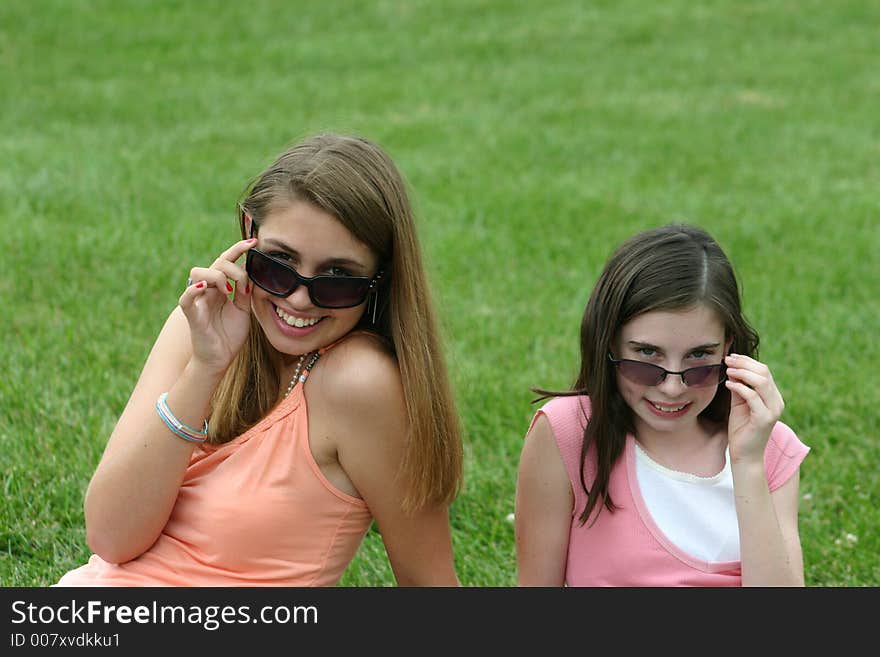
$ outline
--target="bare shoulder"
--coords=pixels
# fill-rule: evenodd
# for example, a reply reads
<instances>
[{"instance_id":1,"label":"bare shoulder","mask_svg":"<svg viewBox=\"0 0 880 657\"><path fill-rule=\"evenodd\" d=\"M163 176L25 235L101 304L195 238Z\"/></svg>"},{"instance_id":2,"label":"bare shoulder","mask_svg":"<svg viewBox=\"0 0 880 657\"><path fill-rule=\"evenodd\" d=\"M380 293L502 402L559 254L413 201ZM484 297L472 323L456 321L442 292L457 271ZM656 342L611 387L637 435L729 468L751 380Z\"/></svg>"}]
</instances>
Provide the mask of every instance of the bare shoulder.
<instances>
[{"instance_id":1,"label":"bare shoulder","mask_svg":"<svg viewBox=\"0 0 880 657\"><path fill-rule=\"evenodd\" d=\"M539 413L528 431L524 440L521 454L520 467L521 472L531 470L540 473L545 476L553 476L561 480L567 481L563 461L552 426L545 414Z\"/></svg>"},{"instance_id":2,"label":"bare shoulder","mask_svg":"<svg viewBox=\"0 0 880 657\"><path fill-rule=\"evenodd\" d=\"M532 425L526 434L523 446L523 450L533 454L539 455L543 458L548 458L555 461L557 456L561 462L561 457L554 432L549 420L545 413L538 413Z\"/></svg>"},{"instance_id":3,"label":"bare shoulder","mask_svg":"<svg viewBox=\"0 0 880 657\"><path fill-rule=\"evenodd\" d=\"M359 333L351 336L325 353L320 362L320 368L316 368L314 379L309 381L312 395L320 397L322 406L332 410L333 414L364 419L380 411L384 413L403 408L403 391L401 377L397 361L388 346L379 338L366 333Z\"/></svg>"},{"instance_id":4,"label":"bare shoulder","mask_svg":"<svg viewBox=\"0 0 880 657\"><path fill-rule=\"evenodd\" d=\"M404 452L408 431L408 420L401 378L396 360L380 339L356 333L325 353L309 378L304 391L308 405L310 438L313 450L326 455L338 462L354 487L364 499L371 499L377 493L372 487L376 481L387 481L393 478Z\"/></svg>"}]
</instances>

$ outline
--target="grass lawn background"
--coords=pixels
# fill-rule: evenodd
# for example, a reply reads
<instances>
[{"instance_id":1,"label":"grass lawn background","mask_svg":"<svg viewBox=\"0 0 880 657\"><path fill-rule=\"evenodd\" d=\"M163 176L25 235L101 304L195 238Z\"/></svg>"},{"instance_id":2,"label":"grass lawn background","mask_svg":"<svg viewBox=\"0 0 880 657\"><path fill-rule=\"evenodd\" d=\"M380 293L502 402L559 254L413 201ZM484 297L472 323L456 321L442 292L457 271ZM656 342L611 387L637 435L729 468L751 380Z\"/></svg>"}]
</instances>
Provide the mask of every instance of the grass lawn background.
<instances>
[{"instance_id":1,"label":"grass lawn background","mask_svg":"<svg viewBox=\"0 0 880 657\"><path fill-rule=\"evenodd\" d=\"M568 387L577 371L579 320L591 287L612 248L635 231L677 220L703 225L720 241L737 268L748 318L761 334L761 359L769 365L787 403L783 418L812 449L801 470L801 531L807 584L815 586L880 585L878 510L878 282L880 278L880 52L877 40L880 6L870 1L551 2L176 2L11 0L0 4L0 219L5 268L0 284L3 377L0 382L0 585L45 586L88 558L81 504L85 488L155 336L179 295L190 266L209 262L237 237L234 207L245 184L288 144L322 129L362 134L382 144L396 160L410 187L444 332L466 440L466 487L451 511L458 574L467 586L513 586L516 582L512 514L519 449L533 411L531 386ZM383 586L395 583L378 534L370 531L341 585Z\"/></svg>"}]
</instances>

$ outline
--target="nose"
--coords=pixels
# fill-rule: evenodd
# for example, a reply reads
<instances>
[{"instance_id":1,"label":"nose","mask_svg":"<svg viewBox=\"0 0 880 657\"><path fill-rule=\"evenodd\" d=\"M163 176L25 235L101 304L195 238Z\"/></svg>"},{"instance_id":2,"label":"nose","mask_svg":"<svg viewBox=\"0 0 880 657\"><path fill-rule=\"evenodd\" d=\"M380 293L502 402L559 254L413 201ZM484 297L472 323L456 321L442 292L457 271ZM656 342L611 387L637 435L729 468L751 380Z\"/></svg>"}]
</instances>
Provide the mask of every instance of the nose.
<instances>
[{"instance_id":1,"label":"nose","mask_svg":"<svg viewBox=\"0 0 880 657\"><path fill-rule=\"evenodd\" d=\"M313 305L306 285L301 282L287 298L293 308L298 309L302 309L310 307Z\"/></svg>"},{"instance_id":2,"label":"nose","mask_svg":"<svg viewBox=\"0 0 880 657\"><path fill-rule=\"evenodd\" d=\"M678 374L667 374L664 378L656 387L668 396L672 397L679 394L684 391L687 387L684 382L682 375Z\"/></svg>"}]
</instances>

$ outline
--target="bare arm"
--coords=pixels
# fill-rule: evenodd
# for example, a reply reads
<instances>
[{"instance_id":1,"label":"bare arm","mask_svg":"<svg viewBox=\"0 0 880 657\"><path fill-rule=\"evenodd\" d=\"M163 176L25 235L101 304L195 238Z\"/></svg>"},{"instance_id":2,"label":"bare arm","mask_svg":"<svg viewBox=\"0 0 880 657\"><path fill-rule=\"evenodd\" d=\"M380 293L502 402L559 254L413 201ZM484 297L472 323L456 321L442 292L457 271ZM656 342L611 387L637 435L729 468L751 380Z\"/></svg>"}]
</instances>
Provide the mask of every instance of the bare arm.
<instances>
[{"instance_id":1,"label":"bare arm","mask_svg":"<svg viewBox=\"0 0 880 657\"><path fill-rule=\"evenodd\" d=\"M149 548L160 534L170 515L194 447L193 443L178 438L165 425L156 412L156 401L161 393L168 391L167 406L184 424L199 428L207 415L213 393L232 358L240 348L249 326L250 298L244 291L248 282L244 270L233 263L250 245L242 240L223 253L211 267L192 269L193 281L206 281L203 285L192 284L180 297L180 306L171 313L155 343L126 406L113 431L86 493L84 506L88 544L93 551L107 561L117 563L133 559ZM236 281L238 288L234 302L227 297L227 277Z\"/></svg>"},{"instance_id":2,"label":"bare arm","mask_svg":"<svg viewBox=\"0 0 880 657\"><path fill-rule=\"evenodd\" d=\"M770 494L762 462L752 467L733 465L736 506L739 525L743 586L804 586L802 551L798 529L799 477L797 472L778 489Z\"/></svg>"},{"instance_id":3,"label":"bare arm","mask_svg":"<svg viewBox=\"0 0 880 657\"><path fill-rule=\"evenodd\" d=\"M200 372L197 367L189 367L189 329L185 318L179 308L172 311L149 356L136 386L111 436L87 490L84 504L88 543L92 550L107 561L118 563L134 558L151 546L167 522L194 445L173 435L158 416L155 406L158 395L169 390L168 405L181 420L191 426L198 426L205 417L209 399L218 380Z\"/></svg>"},{"instance_id":4,"label":"bare arm","mask_svg":"<svg viewBox=\"0 0 880 657\"><path fill-rule=\"evenodd\" d=\"M784 402L767 365L746 356L733 354L726 357L728 379L725 384L731 392L731 405L728 426L728 437L734 486L735 502L739 527L743 586L800 586L804 584L802 554L798 531L799 478L797 473L771 495L764 466L763 457L771 432L784 408Z\"/></svg>"},{"instance_id":5,"label":"bare arm","mask_svg":"<svg viewBox=\"0 0 880 657\"><path fill-rule=\"evenodd\" d=\"M521 455L516 490L515 521L518 579L521 586L564 586L574 496L551 427L545 416L540 415L526 437Z\"/></svg>"},{"instance_id":6,"label":"bare arm","mask_svg":"<svg viewBox=\"0 0 880 657\"><path fill-rule=\"evenodd\" d=\"M458 586L459 582L454 566L452 539L447 509L443 506L431 506L407 514L401 506L405 491L398 473L406 445L408 425L400 377L396 362L377 348L363 343L370 338L353 338L329 353L321 376L312 381L312 397L321 396L321 401L309 406L327 418L326 429L336 446L339 464L368 506L380 531L395 578L399 586Z\"/></svg>"}]
</instances>

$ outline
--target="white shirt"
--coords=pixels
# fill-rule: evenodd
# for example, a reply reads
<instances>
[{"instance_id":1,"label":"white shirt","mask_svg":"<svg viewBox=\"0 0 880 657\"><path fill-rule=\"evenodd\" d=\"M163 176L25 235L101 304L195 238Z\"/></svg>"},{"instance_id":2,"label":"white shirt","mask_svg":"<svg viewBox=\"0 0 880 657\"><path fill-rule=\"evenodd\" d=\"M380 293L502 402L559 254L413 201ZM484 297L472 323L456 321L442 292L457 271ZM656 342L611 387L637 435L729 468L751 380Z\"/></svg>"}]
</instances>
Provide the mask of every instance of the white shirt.
<instances>
[{"instance_id":1,"label":"white shirt","mask_svg":"<svg viewBox=\"0 0 880 657\"><path fill-rule=\"evenodd\" d=\"M702 477L688 473L672 470L652 460L636 442L636 472L639 486L644 502L655 523L671 542L690 555L707 562L719 562L736 561L740 560L740 546L729 451L725 450L725 465L719 473L710 477Z\"/></svg>"}]
</instances>

